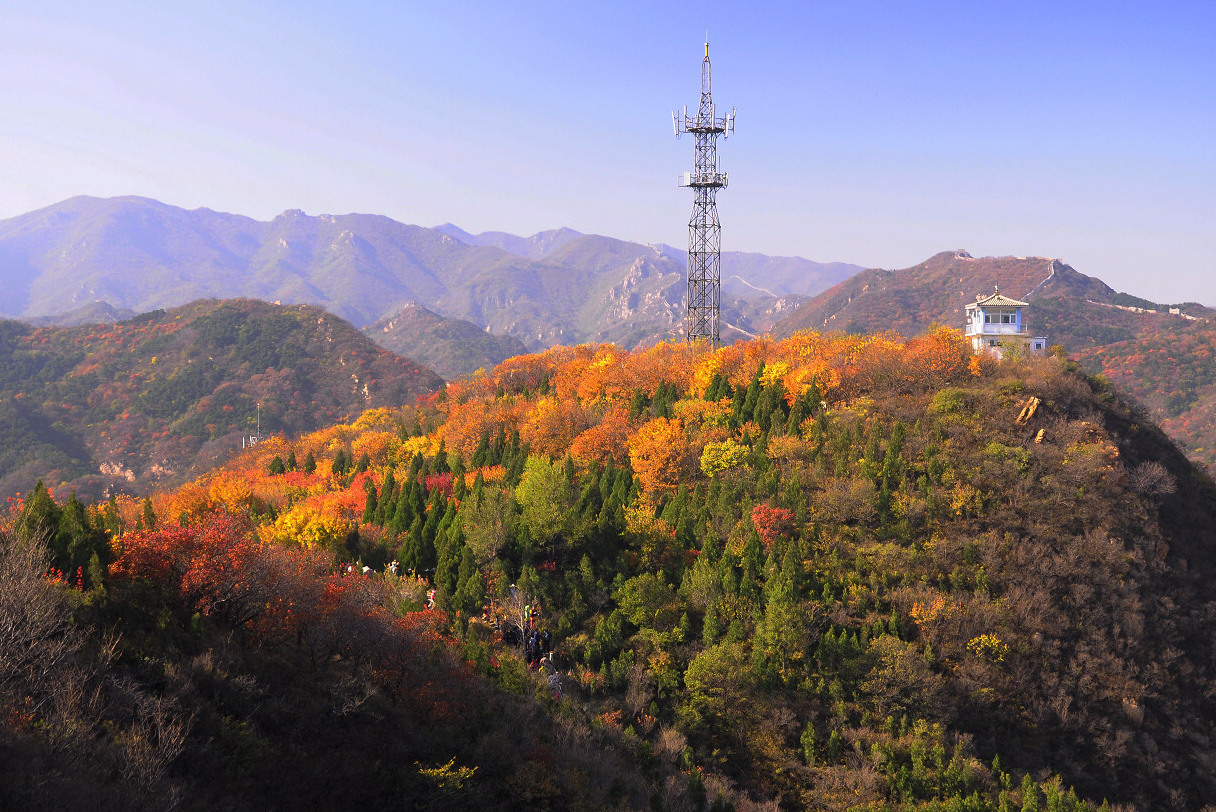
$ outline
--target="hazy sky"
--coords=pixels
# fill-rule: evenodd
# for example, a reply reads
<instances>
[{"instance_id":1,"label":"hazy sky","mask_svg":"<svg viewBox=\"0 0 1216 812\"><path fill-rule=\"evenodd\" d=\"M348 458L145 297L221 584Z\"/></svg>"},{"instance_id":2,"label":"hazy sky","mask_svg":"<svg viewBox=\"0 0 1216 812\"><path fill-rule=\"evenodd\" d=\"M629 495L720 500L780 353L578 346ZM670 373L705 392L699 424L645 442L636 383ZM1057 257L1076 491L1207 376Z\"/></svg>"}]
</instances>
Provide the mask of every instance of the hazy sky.
<instances>
[{"instance_id":1,"label":"hazy sky","mask_svg":"<svg viewBox=\"0 0 1216 812\"><path fill-rule=\"evenodd\" d=\"M1162 301L1216 300L1216 2L836 2L743 3L337 2L74 2L5 0L0 8L0 219L78 195L143 195L188 208L205 207L268 219L288 207L318 213L372 212L410 223L526 233L562 226L639 241L684 246L692 192L676 187L677 174L692 168L693 141L673 138L669 112L698 100L702 42L708 29L718 107L738 107L737 133L719 147L731 186L718 196L725 248L894 268L910 266L939 251L966 247L974 255L1052 255L1125 291Z\"/></svg>"}]
</instances>

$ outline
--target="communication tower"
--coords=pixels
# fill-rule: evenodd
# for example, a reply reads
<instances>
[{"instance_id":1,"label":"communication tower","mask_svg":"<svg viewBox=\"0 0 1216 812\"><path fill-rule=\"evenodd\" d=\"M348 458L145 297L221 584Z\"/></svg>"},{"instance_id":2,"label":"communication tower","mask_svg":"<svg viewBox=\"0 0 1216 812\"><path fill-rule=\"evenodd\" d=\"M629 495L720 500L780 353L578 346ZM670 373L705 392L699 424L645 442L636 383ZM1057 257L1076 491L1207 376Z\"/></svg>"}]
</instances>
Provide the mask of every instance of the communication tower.
<instances>
[{"instance_id":1,"label":"communication tower","mask_svg":"<svg viewBox=\"0 0 1216 812\"><path fill-rule=\"evenodd\" d=\"M260 429L260 401L257 404L257 414L256 433L252 435L242 436L242 448L252 448L265 439L261 434Z\"/></svg>"},{"instance_id":2,"label":"communication tower","mask_svg":"<svg viewBox=\"0 0 1216 812\"><path fill-rule=\"evenodd\" d=\"M735 110L721 117L717 116L711 90L711 66L707 41L701 72L701 96L696 114L690 116L686 105L682 114L672 112L673 128L677 138L683 133L692 133L695 138L695 156L694 171L680 175L679 185L694 188L695 196L689 227L686 332L686 341L710 341L715 349L719 343L720 279L720 242L721 230L716 205L716 192L728 185L728 175L718 171L717 136L728 137L734 131Z\"/></svg>"}]
</instances>

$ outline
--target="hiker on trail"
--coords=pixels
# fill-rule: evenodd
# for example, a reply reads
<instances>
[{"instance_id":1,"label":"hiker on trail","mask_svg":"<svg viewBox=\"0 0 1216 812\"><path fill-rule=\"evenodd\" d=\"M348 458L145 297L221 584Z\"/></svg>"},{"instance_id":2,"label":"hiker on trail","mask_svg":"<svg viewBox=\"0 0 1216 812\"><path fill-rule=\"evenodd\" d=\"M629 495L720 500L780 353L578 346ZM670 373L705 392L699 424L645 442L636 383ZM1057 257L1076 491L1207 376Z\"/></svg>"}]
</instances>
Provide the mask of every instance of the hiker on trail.
<instances>
[{"instance_id":1,"label":"hiker on trail","mask_svg":"<svg viewBox=\"0 0 1216 812\"><path fill-rule=\"evenodd\" d=\"M538 632L533 632L528 641L528 663L530 667L538 665L542 655L540 638Z\"/></svg>"},{"instance_id":2,"label":"hiker on trail","mask_svg":"<svg viewBox=\"0 0 1216 812\"><path fill-rule=\"evenodd\" d=\"M541 635L541 644L543 653L548 654L552 651L551 640L551 634L546 628Z\"/></svg>"},{"instance_id":3,"label":"hiker on trail","mask_svg":"<svg viewBox=\"0 0 1216 812\"><path fill-rule=\"evenodd\" d=\"M547 655L541 658L539 665L539 669L541 673L545 675L547 683L554 691L555 700L561 701L564 695L561 678L555 666L551 655Z\"/></svg>"}]
</instances>

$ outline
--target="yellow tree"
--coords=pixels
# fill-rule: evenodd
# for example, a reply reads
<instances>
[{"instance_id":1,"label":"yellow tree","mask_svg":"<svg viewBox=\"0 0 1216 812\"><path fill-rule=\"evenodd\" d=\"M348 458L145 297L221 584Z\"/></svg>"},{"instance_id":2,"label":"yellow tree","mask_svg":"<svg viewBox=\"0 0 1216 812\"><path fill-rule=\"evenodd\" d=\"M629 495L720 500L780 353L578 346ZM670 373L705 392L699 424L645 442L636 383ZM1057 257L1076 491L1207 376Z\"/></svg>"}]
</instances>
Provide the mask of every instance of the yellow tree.
<instances>
[{"instance_id":1,"label":"yellow tree","mask_svg":"<svg viewBox=\"0 0 1216 812\"><path fill-rule=\"evenodd\" d=\"M570 445L569 450L572 457L581 464L586 465L593 461L604 463L610 458L619 463L626 462L630 430L627 410L618 404L608 409L601 418L599 423L578 435Z\"/></svg>"},{"instance_id":2,"label":"yellow tree","mask_svg":"<svg viewBox=\"0 0 1216 812\"><path fill-rule=\"evenodd\" d=\"M520 427L521 439L530 445L533 452L547 455L560 456L565 454L574 438L588 428L588 421L583 411L573 400L546 397L540 399Z\"/></svg>"},{"instance_id":3,"label":"yellow tree","mask_svg":"<svg viewBox=\"0 0 1216 812\"><path fill-rule=\"evenodd\" d=\"M689 471L688 458L690 451L681 420L660 417L646 423L637 432L628 445L633 469L645 490L661 492L674 492Z\"/></svg>"}]
</instances>

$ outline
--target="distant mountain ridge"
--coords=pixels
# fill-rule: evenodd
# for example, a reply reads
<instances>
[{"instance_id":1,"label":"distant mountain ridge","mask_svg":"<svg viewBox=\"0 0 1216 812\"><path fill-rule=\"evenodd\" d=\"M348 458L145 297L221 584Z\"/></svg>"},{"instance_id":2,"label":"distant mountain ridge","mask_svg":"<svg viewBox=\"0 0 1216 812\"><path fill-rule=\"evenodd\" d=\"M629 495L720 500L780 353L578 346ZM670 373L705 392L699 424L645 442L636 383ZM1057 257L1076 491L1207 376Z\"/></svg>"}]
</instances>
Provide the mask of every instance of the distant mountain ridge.
<instances>
[{"instance_id":1,"label":"distant mountain ridge","mask_svg":"<svg viewBox=\"0 0 1216 812\"><path fill-rule=\"evenodd\" d=\"M1171 306L1194 317L1210 317L1216 312L1199 304L1161 305L1116 291L1097 278L1084 275L1059 259L1047 257L974 257L964 250L941 252L919 264L902 270L870 269L856 274L821 294L773 326L774 335L784 336L801 329L834 330L854 333L892 331L911 337L935 323L962 328L967 304L998 289L1010 296L1033 302L1067 300L1071 311L1082 314L1098 306L1103 320L1119 322L1113 311L1124 308L1127 313L1152 310L1167 314ZM1072 330L1076 316L1057 312L1058 308L1031 307L1029 329L1073 339L1065 343L1071 350L1106 340Z\"/></svg>"},{"instance_id":2,"label":"distant mountain ridge","mask_svg":"<svg viewBox=\"0 0 1216 812\"><path fill-rule=\"evenodd\" d=\"M415 360L450 381L480 369L490 369L508 358L528 352L526 347L512 336L490 334L468 321L444 318L415 303L410 303L394 314L364 329L364 334L386 349L403 354L411 351Z\"/></svg>"},{"instance_id":3,"label":"distant mountain ridge","mask_svg":"<svg viewBox=\"0 0 1216 812\"><path fill-rule=\"evenodd\" d=\"M494 247L507 252L532 259L542 259L550 252L573 240L586 235L568 228L562 228L539 232L529 237L522 237L504 232L495 231L472 234L451 223L446 223L434 229L469 245Z\"/></svg>"},{"instance_id":4,"label":"distant mountain ridge","mask_svg":"<svg viewBox=\"0 0 1216 812\"><path fill-rule=\"evenodd\" d=\"M95 301L83 305L67 312L46 316L32 317L25 319L28 323L38 326L59 326L66 327L93 324L113 323L130 319L137 315L135 311L128 309L118 309L103 301Z\"/></svg>"},{"instance_id":5,"label":"distant mountain ridge","mask_svg":"<svg viewBox=\"0 0 1216 812\"><path fill-rule=\"evenodd\" d=\"M753 252L723 251L721 257L722 284L725 292L741 295L757 292L777 297L793 295L809 297L862 270L862 266L841 262L820 263L799 257L771 256ZM474 235L448 222L435 229L470 245L492 246L518 255L541 260L568 243L585 235L567 228L539 232L529 237L520 237L502 232L486 232ZM686 269L687 253L666 244L653 244L647 246Z\"/></svg>"},{"instance_id":6,"label":"distant mountain ridge","mask_svg":"<svg viewBox=\"0 0 1216 812\"><path fill-rule=\"evenodd\" d=\"M0 222L0 313L13 318L43 319L102 302L119 311L145 312L202 298L246 298L317 305L365 329L414 301L440 317L467 321L490 333L510 335L531 349L590 341L613 341L629 347L679 335L682 328L685 256L669 246L639 244L562 228L522 238L496 231L474 236L449 223L436 229L404 224L379 215L358 214L309 216L291 209L269 221L201 209L190 211L139 197L77 198ZM790 303L819 292L861 268L852 265L727 252L723 254L724 320L746 336L768 328L767 316L753 322L753 315L786 310Z\"/></svg>"}]
</instances>

